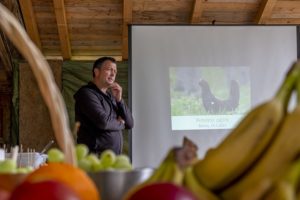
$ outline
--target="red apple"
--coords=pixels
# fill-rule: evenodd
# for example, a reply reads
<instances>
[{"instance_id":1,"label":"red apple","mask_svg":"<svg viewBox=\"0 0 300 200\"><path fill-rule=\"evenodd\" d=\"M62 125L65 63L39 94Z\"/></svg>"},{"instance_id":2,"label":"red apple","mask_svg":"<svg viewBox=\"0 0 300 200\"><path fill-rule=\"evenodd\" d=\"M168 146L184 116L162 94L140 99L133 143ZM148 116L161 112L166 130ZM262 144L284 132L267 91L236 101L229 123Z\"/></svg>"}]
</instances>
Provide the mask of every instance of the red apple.
<instances>
[{"instance_id":1,"label":"red apple","mask_svg":"<svg viewBox=\"0 0 300 200\"><path fill-rule=\"evenodd\" d=\"M0 190L0 200L8 200L10 196L10 193L8 191L1 189Z\"/></svg>"},{"instance_id":2,"label":"red apple","mask_svg":"<svg viewBox=\"0 0 300 200\"><path fill-rule=\"evenodd\" d=\"M135 190L130 192L125 199L128 200L180 200L197 200L197 198L190 192L183 187L181 186L170 183L155 183L147 185L146 185L139 188Z\"/></svg>"},{"instance_id":3,"label":"red apple","mask_svg":"<svg viewBox=\"0 0 300 200\"><path fill-rule=\"evenodd\" d=\"M78 196L68 187L62 183L58 182L59 181L47 180L49 181L45 181L32 183L25 182L20 185L13 191L9 200L32 200L36 199L47 200L80 200Z\"/></svg>"}]
</instances>

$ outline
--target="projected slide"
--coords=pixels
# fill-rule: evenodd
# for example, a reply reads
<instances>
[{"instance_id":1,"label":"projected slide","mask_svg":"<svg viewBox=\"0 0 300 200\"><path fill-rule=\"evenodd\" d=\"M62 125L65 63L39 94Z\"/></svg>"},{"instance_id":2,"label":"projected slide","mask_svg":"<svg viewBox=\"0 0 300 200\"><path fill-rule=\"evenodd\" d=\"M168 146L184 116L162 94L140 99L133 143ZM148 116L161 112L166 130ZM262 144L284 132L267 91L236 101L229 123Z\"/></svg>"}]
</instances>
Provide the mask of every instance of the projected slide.
<instances>
[{"instance_id":1,"label":"projected slide","mask_svg":"<svg viewBox=\"0 0 300 200\"><path fill-rule=\"evenodd\" d=\"M170 90L171 118L172 130L188 130L211 129L232 129L237 123L251 107L251 98L250 75L249 68L244 66L232 67L203 66L203 67L169 67Z\"/></svg>"}]
</instances>

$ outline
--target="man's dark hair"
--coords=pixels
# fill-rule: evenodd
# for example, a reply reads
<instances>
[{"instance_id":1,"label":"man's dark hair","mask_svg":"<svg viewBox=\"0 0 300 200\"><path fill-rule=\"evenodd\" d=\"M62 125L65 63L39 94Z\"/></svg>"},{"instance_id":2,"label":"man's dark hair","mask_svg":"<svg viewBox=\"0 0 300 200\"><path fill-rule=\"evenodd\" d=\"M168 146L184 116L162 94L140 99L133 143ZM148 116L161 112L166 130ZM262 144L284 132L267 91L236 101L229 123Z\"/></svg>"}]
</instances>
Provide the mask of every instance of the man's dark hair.
<instances>
[{"instance_id":1,"label":"man's dark hair","mask_svg":"<svg viewBox=\"0 0 300 200\"><path fill-rule=\"evenodd\" d=\"M109 60L110 61L114 63L116 63L116 60L112 57L102 57L100 58L99 58L94 62L92 71L93 75L94 78L95 76L94 69L96 68L100 69L105 61Z\"/></svg>"}]
</instances>

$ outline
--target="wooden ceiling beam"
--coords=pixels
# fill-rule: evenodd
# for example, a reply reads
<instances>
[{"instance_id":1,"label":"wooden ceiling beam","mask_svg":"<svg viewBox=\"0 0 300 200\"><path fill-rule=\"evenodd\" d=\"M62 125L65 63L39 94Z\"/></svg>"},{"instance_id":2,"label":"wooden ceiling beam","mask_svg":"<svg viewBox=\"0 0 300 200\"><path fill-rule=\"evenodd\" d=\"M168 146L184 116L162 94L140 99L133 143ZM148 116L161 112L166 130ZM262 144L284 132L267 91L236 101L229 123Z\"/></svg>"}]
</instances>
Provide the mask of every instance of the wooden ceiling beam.
<instances>
[{"instance_id":1,"label":"wooden ceiling beam","mask_svg":"<svg viewBox=\"0 0 300 200\"><path fill-rule=\"evenodd\" d=\"M300 23L300 18L278 18L274 19L269 19L267 22L267 24L274 25L299 25Z\"/></svg>"},{"instance_id":2,"label":"wooden ceiling beam","mask_svg":"<svg viewBox=\"0 0 300 200\"><path fill-rule=\"evenodd\" d=\"M68 60L69 59L72 57L71 52L71 47L70 42L68 29L66 16L65 11L64 0L53 0L54 5L54 9L56 17L58 31L59 35L61 50L63 58Z\"/></svg>"},{"instance_id":3,"label":"wooden ceiling beam","mask_svg":"<svg viewBox=\"0 0 300 200\"><path fill-rule=\"evenodd\" d=\"M258 24L265 24L266 22L270 17L272 13L272 11L277 1L278 0L262 0L262 1L258 10L258 12L255 19L255 23Z\"/></svg>"},{"instance_id":4,"label":"wooden ceiling beam","mask_svg":"<svg viewBox=\"0 0 300 200\"><path fill-rule=\"evenodd\" d=\"M41 41L39 35L38 27L37 25L31 0L20 0L19 2L21 9L22 14L26 29L27 32L32 41L33 41L40 50L42 49L41 45Z\"/></svg>"},{"instance_id":5,"label":"wooden ceiling beam","mask_svg":"<svg viewBox=\"0 0 300 200\"><path fill-rule=\"evenodd\" d=\"M112 57L117 61L122 61L122 56L118 56L112 55L102 54L104 55L98 55L92 56L94 55L87 56L81 55L83 56L72 56L71 60L78 61L94 61L98 59L99 57L106 56Z\"/></svg>"},{"instance_id":6,"label":"wooden ceiling beam","mask_svg":"<svg viewBox=\"0 0 300 200\"><path fill-rule=\"evenodd\" d=\"M199 23L202 15L203 9L203 5L202 0L195 0L193 6L191 17L190 23L193 24Z\"/></svg>"},{"instance_id":7,"label":"wooden ceiling beam","mask_svg":"<svg viewBox=\"0 0 300 200\"><path fill-rule=\"evenodd\" d=\"M123 0L123 21L122 38L122 56L123 60L127 60L128 58L128 25L132 23L132 12L133 8L132 4L132 0Z\"/></svg>"}]
</instances>

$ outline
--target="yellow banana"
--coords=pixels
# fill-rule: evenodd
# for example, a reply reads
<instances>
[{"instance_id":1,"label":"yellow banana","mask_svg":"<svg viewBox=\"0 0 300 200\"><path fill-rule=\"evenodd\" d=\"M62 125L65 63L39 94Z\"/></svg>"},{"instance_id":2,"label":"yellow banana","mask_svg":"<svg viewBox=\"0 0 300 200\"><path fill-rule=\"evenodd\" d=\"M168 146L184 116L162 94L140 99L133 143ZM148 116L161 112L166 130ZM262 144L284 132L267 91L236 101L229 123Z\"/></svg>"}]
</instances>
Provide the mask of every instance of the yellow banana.
<instances>
[{"instance_id":1,"label":"yellow banana","mask_svg":"<svg viewBox=\"0 0 300 200\"><path fill-rule=\"evenodd\" d=\"M169 164L174 160L174 154L175 148L174 148L170 150L166 156L160 164L153 173L145 182L145 184L150 183L156 182L160 182L161 180L166 178L167 174L169 173L168 168L169 168Z\"/></svg>"},{"instance_id":2,"label":"yellow banana","mask_svg":"<svg viewBox=\"0 0 300 200\"><path fill-rule=\"evenodd\" d=\"M299 186L300 176L300 159L299 159L294 162L286 169L288 170L284 170L283 173L282 177L279 178L274 185L264 196L264 200L296 200L296 191Z\"/></svg>"},{"instance_id":3,"label":"yellow banana","mask_svg":"<svg viewBox=\"0 0 300 200\"><path fill-rule=\"evenodd\" d=\"M299 191L296 195L296 200L300 200L300 193Z\"/></svg>"},{"instance_id":4,"label":"yellow banana","mask_svg":"<svg viewBox=\"0 0 300 200\"><path fill-rule=\"evenodd\" d=\"M197 178L193 172L192 167L192 166L186 168L184 174L183 183L184 187L191 191L198 199L209 200L219 200L219 197L217 196L211 191L202 185L197 179Z\"/></svg>"},{"instance_id":5,"label":"yellow banana","mask_svg":"<svg viewBox=\"0 0 300 200\"><path fill-rule=\"evenodd\" d=\"M166 169L168 164L167 161L165 161L161 163L158 168L154 170L153 174L144 182L145 184L157 182L161 180L161 177L163 177L165 173L165 169Z\"/></svg>"},{"instance_id":6,"label":"yellow banana","mask_svg":"<svg viewBox=\"0 0 300 200\"><path fill-rule=\"evenodd\" d=\"M158 181L161 182L168 182L172 179L174 171L173 167L172 166L172 160L169 160L165 163L167 163L165 169L164 168L164 173L162 175L159 179Z\"/></svg>"},{"instance_id":7,"label":"yellow banana","mask_svg":"<svg viewBox=\"0 0 300 200\"><path fill-rule=\"evenodd\" d=\"M266 151L251 169L230 186L221 192L221 196L225 199L239 199L241 195L242 191L247 190L247 188L251 188L264 178L270 178L277 181L280 177L282 172L288 168L295 159L299 156L300 150L300 134L299 130L300 112L300 75L298 78L297 86L298 102L296 108L290 113L286 116L272 143Z\"/></svg>"},{"instance_id":8,"label":"yellow banana","mask_svg":"<svg viewBox=\"0 0 300 200\"><path fill-rule=\"evenodd\" d=\"M278 181L270 191L265 195L264 194L263 200L296 200L296 194L294 189L292 185L289 183L285 181Z\"/></svg>"},{"instance_id":9,"label":"yellow banana","mask_svg":"<svg viewBox=\"0 0 300 200\"><path fill-rule=\"evenodd\" d=\"M183 173L182 169L180 169L176 162L172 161L169 161L166 168L164 169L164 173L159 179L157 182L168 182L173 183L178 185L182 185Z\"/></svg>"},{"instance_id":10,"label":"yellow banana","mask_svg":"<svg viewBox=\"0 0 300 200\"><path fill-rule=\"evenodd\" d=\"M281 123L286 112L286 106L298 76L300 67L298 63L295 63L286 77L283 83L274 97L270 100L258 106L248 113L242 120L217 147L208 151L204 158L196 163L194 168L194 172L199 180L208 188L214 190L219 190L223 188L234 181L244 173L264 152L276 134L278 128Z\"/></svg>"},{"instance_id":11,"label":"yellow banana","mask_svg":"<svg viewBox=\"0 0 300 200\"><path fill-rule=\"evenodd\" d=\"M170 178L172 179L168 179L170 180L168 181L178 185L182 185L183 178L184 174L182 169L180 168L178 164L174 162L175 163L171 163L170 170L172 170L173 174L174 175Z\"/></svg>"},{"instance_id":12,"label":"yellow banana","mask_svg":"<svg viewBox=\"0 0 300 200\"><path fill-rule=\"evenodd\" d=\"M245 190L243 190L241 196L239 200L262 200L264 195L268 192L273 185L274 183L274 181L269 178L263 178L260 182L252 187L248 188Z\"/></svg>"},{"instance_id":13,"label":"yellow banana","mask_svg":"<svg viewBox=\"0 0 300 200\"><path fill-rule=\"evenodd\" d=\"M185 157L183 153L186 153L187 149L179 148L172 148L168 153L164 160L163 160L159 166L155 171L150 178L145 181L145 184L149 183L158 182L171 182L176 184L181 185L183 177L183 172L182 168L183 168L180 164L181 157ZM187 162L188 164L190 160L194 160L194 158L192 158Z\"/></svg>"}]
</instances>

